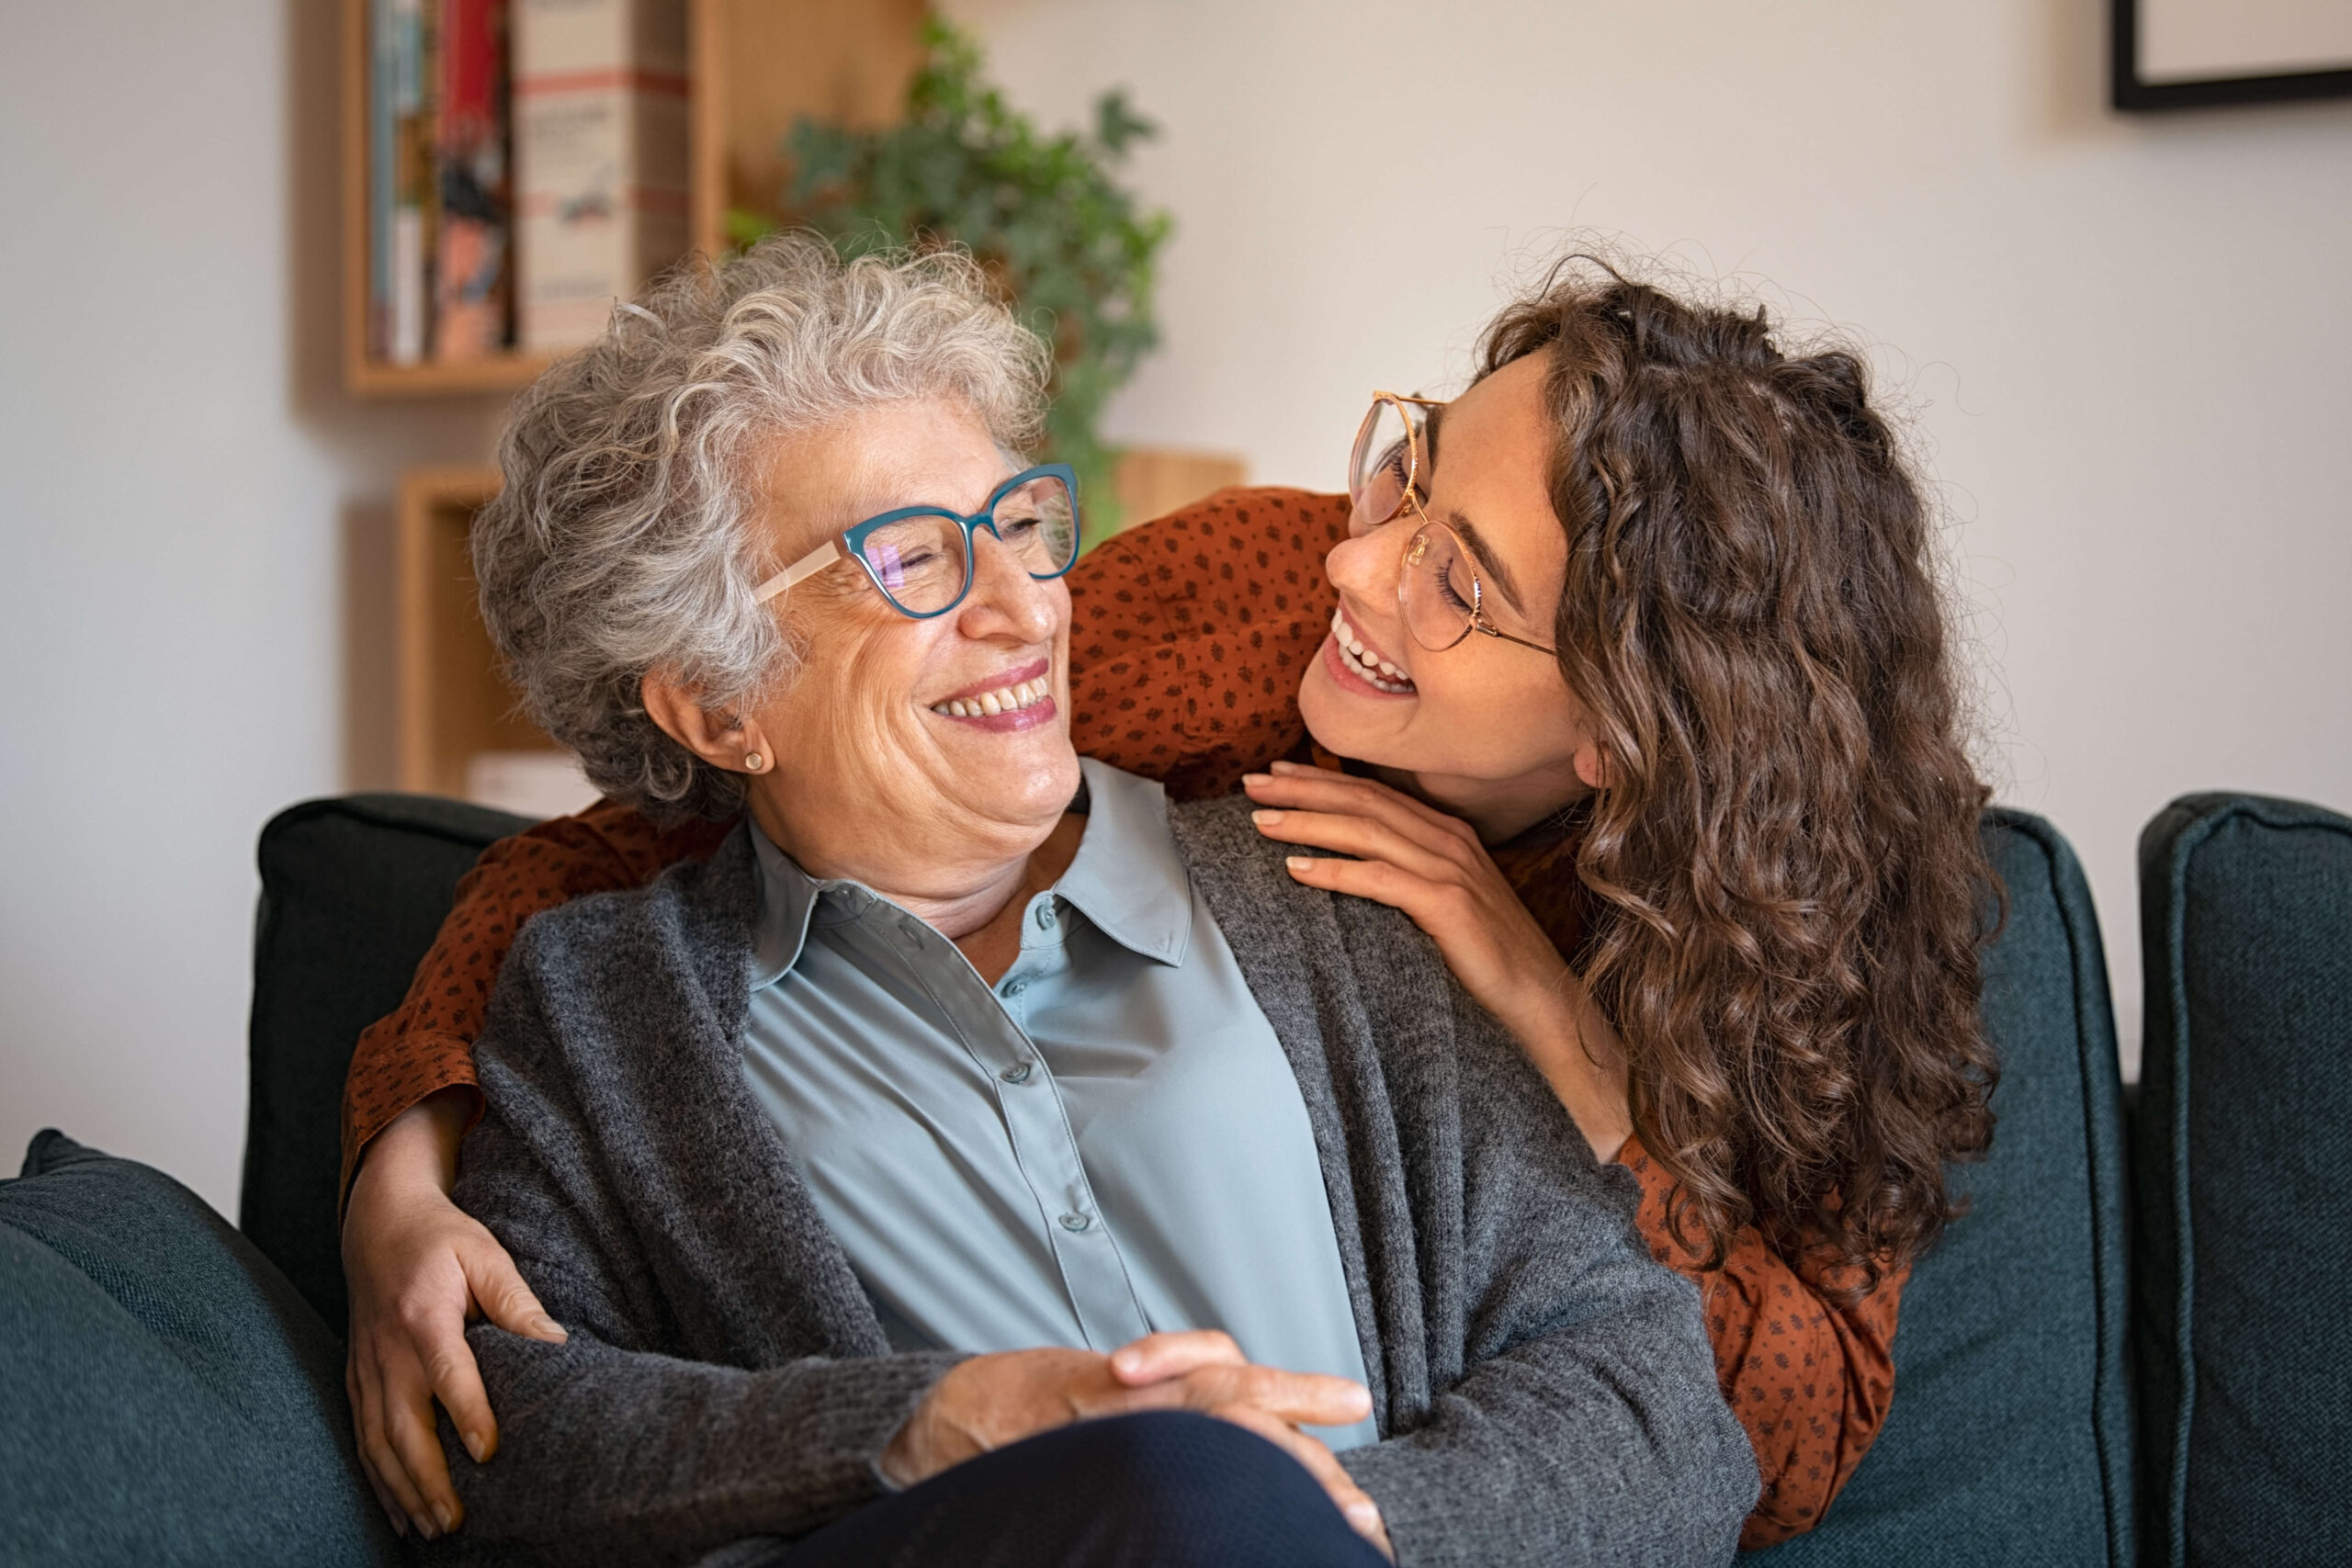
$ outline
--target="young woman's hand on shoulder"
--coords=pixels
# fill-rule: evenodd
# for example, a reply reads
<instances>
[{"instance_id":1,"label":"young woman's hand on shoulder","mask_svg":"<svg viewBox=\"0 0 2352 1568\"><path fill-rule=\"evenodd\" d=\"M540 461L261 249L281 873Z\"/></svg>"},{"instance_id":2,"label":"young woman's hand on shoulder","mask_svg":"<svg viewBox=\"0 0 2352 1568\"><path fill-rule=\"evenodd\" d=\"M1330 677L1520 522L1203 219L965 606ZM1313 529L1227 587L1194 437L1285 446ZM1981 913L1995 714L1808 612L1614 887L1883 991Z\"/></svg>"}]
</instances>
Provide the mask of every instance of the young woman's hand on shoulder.
<instances>
[{"instance_id":1,"label":"young woman's hand on shoulder","mask_svg":"<svg viewBox=\"0 0 2352 1568\"><path fill-rule=\"evenodd\" d=\"M1633 1130L1623 1051L1606 1020L1467 824L1374 780L1277 761L1272 773L1249 775L1244 782L1260 831L1274 840L1332 852L1332 856L1293 856L1289 873L1306 886L1373 899L1401 910L1431 937L1462 986L1514 1035L1603 1161L1614 1158Z\"/></svg>"}]
</instances>

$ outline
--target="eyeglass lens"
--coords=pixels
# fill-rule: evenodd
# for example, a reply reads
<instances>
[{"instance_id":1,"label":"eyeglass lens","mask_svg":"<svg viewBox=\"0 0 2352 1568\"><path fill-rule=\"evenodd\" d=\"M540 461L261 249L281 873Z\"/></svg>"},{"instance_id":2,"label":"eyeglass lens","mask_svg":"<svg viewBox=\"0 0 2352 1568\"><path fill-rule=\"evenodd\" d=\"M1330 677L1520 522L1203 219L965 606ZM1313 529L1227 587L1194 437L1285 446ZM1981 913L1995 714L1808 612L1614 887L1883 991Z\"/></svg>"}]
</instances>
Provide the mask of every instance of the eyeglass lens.
<instances>
[{"instance_id":1,"label":"eyeglass lens","mask_svg":"<svg viewBox=\"0 0 2352 1568\"><path fill-rule=\"evenodd\" d=\"M1454 647L1469 635L1477 608L1479 585L1451 531L1442 526L1429 526L1415 534L1408 546L1398 581L1398 601L1408 631L1418 644L1435 652Z\"/></svg>"},{"instance_id":2,"label":"eyeglass lens","mask_svg":"<svg viewBox=\"0 0 2352 1568\"><path fill-rule=\"evenodd\" d=\"M1403 506L1408 487L1425 484L1429 476L1414 471L1415 441L1422 423L1418 405L1409 415L1396 401L1376 400L1360 432L1351 469L1351 530L1360 534L1392 520Z\"/></svg>"},{"instance_id":3,"label":"eyeglass lens","mask_svg":"<svg viewBox=\"0 0 2352 1568\"><path fill-rule=\"evenodd\" d=\"M970 571L969 536L961 521L944 513L922 513L886 523L865 535L860 547L865 563L885 593L903 611L919 615L937 614L955 603L965 591ZM1039 476L999 498L992 512L998 536L1025 571L1040 579L1056 576L1071 563L1077 546L1076 510L1068 486L1057 476Z\"/></svg>"}]
</instances>

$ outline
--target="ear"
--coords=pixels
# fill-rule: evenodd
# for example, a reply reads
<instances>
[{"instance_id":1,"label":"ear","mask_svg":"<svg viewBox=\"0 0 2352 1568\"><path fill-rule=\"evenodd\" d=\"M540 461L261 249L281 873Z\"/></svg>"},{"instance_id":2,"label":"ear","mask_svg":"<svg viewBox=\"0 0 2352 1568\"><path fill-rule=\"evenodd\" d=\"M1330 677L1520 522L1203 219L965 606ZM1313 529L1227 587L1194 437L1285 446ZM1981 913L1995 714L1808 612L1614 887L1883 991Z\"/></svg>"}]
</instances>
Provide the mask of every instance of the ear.
<instances>
[{"instance_id":1,"label":"ear","mask_svg":"<svg viewBox=\"0 0 2352 1568\"><path fill-rule=\"evenodd\" d=\"M1595 740L1589 737L1577 747L1573 758L1573 765L1577 777L1589 789L1597 791L1606 788L1610 781L1611 772L1608 761L1603 755Z\"/></svg>"},{"instance_id":2,"label":"ear","mask_svg":"<svg viewBox=\"0 0 2352 1568\"><path fill-rule=\"evenodd\" d=\"M708 764L726 770L741 773L764 772L774 767L775 754L756 717L707 708L695 690L678 682L668 671L649 671L640 682L640 697L649 716L669 736ZM756 754L763 760L757 768L747 765L746 757Z\"/></svg>"}]
</instances>

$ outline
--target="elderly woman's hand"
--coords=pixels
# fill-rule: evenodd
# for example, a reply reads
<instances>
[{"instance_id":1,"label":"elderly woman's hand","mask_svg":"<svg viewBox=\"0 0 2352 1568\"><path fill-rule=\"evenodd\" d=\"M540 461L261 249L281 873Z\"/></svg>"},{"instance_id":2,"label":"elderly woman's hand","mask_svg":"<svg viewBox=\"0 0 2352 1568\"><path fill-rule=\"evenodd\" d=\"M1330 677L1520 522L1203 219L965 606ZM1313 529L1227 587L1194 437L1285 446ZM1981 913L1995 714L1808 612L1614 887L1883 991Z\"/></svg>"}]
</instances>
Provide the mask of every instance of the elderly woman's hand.
<instances>
[{"instance_id":1,"label":"elderly woman's hand","mask_svg":"<svg viewBox=\"0 0 2352 1568\"><path fill-rule=\"evenodd\" d=\"M978 1355L956 1365L936 1383L884 1451L879 1468L895 1485L910 1486L975 1456L1075 1421L1150 1410L1189 1409L1242 1426L1284 1450L1315 1477L1358 1533L1394 1557L1377 1506L1354 1483L1324 1443L1296 1429L1302 1425L1343 1426L1362 1420L1371 1412L1370 1395L1360 1382L1324 1374L1293 1372L1250 1363L1229 1336L1214 1330L1152 1334L1108 1356L1089 1350L1048 1348Z\"/></svg>"},{"instance_id":2,"label":"elderly woman's hand","mask_svg":"<svg viewBox=\"0 0 2352 1568\"><path fill-rule=\"evenodd\" d=\"M437 1396L476 1461L486 1461L497 1448L497 1426L463 1330L475 1313L517 1335L560 1344L566 1332L548 1316L499 1242L448 1199L467 1110L463 1092L451 1089L410 1109L376 1137L354 1182L343 1234L343 1255L352 1306L346 1378L362 1467L398 1531L413 1526L429 1540L456 1529L462 1517L435 1428L433 1404Z\"/></svg>"},{"instance_id":3,"label":"elderly woman's hand","mask_svg":"<svg viewBox=\"0 0 2352 1568\"><path fill-rule=\"evenodd\" d=\"M1277 761L1272 773L1247 775L1244 782L1260 831L1271 839L1356 858L1292 857L1288 870L1301 884L1389 904L1409 917L1431 937L1462 986L1518 1039L1602 1161L1613 1158L1633 1131L1623 1055L1615 1032L1467 824L1374 780Z\"/></svg>"}]
</instances>

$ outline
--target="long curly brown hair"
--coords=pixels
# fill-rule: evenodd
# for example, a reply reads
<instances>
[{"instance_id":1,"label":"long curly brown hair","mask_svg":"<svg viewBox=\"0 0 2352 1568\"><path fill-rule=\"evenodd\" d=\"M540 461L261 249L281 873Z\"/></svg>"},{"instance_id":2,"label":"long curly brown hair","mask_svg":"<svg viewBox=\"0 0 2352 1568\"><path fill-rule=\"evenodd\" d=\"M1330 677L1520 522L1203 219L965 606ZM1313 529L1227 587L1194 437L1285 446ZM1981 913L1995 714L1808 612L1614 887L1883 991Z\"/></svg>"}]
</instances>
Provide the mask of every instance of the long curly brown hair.
<instances>
[{"instance_id":1,"label":"long curly brown hair","mask_svg":"<svg viewBox=\"0 0 2352 1568\"><path fill-rule=\"evenodd\" d=\"M1933 517L1852 352L1783 353L1763 311L1693 303L1581 255L1490 324L1479 345L1481 376L1532 353L1550 355L1545 398L1556 428L1548 490L1570 547L1556 636L1564 674L1593 716L1605 766L1576 863L1596 918L1579 966L1627 1046L1634 1121L1646 1147L1681 1184L1676 1229L1716 1266L1751 1222L1776 1250L1860 1293L1912 1259L1956 1213L1944 1167L1988 1147L1997 1060L1981 1025L1979 953L2001 897L1977 833L1987 794L1965 755L1957 661L1935 567Z\"/></svg>"}]
</instances>

